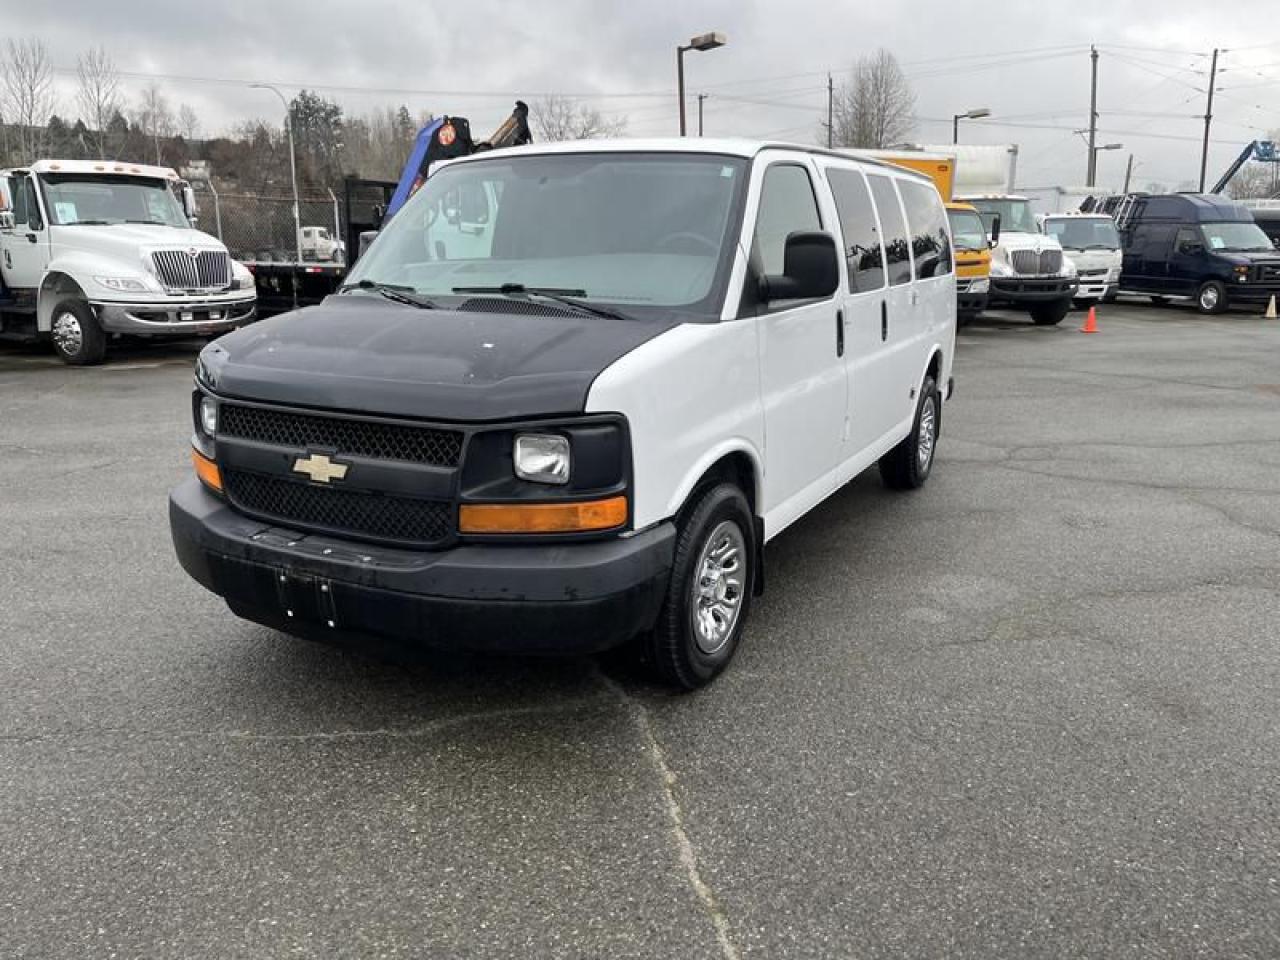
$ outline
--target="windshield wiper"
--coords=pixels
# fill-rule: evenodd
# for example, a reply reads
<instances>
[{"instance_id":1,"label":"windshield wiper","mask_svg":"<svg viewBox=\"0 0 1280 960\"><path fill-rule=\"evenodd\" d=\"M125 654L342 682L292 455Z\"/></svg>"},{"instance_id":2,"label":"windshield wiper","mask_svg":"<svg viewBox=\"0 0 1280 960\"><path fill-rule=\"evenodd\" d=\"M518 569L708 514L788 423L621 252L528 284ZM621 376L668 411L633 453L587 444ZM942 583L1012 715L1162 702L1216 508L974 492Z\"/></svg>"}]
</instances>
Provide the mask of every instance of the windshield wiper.
<instances>
[{"instance_id":1,"label":"windshield wiper","mask_svg":"<svg viewBox=\"0 0 1280 960\"><path fill-rule=\"evenodd\" d=\"M167 226L174 226L174 225L164 221L151 219L125 219L119 222L134 224L156 225Z\"/></svg>"},{"instance_id":2,"label":"windshield wiper","mask_svg":"<svg viewBox=\"0 0 1280 960\"><path fill-rule=\"evenodd\" d=\"M431 300L414 295L414 288L409 286L383 283L367 279L363 279L355 283L345 284L339 288L339 293L345 293L353 289L368 290L375 292L387 299L424 309L434 309L438 306Z\"/></svg>"},{"instance_id":3,"label":"windshield wiper","mask_svg":"<svg viewBox=\"0 0 1280 960\"><path fill-rule=\"evenodd\" d=\"M459 294L495 294L520 299L535 297L553 301L598 316L621 320L630 321L635 319L619 312L585 302L575 298L588 296L587 290L576 288L531 287L519 283L506 283L498 286L465 286L452 288L453 292Z\"/></svg>"}]
</instances>

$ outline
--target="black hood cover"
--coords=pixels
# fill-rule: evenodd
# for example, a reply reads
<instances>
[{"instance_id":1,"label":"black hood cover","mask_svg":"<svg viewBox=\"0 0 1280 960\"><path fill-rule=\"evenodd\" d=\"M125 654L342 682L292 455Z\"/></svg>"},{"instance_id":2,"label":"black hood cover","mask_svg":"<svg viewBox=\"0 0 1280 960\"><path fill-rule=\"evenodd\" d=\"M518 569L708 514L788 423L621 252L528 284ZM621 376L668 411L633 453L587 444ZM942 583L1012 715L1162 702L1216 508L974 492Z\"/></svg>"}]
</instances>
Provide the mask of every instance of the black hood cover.
<instances>
[{"instance_id":1,"label":"black hood cover","mask_svg":"<svg viewBox=\"0 0 1280 960\"><path fill-rule=\"evenodd\" d=\"M618 358L676 325L677 321L616 319L576 313L537 301L470 301L461 309L421 309L362 293L331 296L319 305L260 321L221 338L204 350L200 366L211 387L223 396L273 403L433 420L486 421L581 413L594 378Z\"/></svg>"}]
</instances>

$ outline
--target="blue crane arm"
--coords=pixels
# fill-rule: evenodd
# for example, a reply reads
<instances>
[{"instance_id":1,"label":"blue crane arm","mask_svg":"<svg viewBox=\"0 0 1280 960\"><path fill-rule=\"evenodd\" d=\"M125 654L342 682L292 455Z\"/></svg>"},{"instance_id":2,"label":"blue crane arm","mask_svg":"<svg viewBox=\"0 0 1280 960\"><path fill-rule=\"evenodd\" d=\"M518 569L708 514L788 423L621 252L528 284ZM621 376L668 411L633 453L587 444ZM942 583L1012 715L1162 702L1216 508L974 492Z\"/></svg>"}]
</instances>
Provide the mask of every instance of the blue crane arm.
<instances>
[{"instance_id":1,"label":"blue crane arm","mask_svg":"<svg viewBox=\"0 0 1280 960\"><path fill-rule=\"evenodd\" d=\"M1280 162L1280 157L1277 153L1276 144L1271 141L1255 140L1246 145L1240 154L1210 191L1214 194L1221 193L1233 177L1237 174L1244 164L1252 159L1261 162L1267 162L1271 163Z\"/></svg>"}]
</instances>

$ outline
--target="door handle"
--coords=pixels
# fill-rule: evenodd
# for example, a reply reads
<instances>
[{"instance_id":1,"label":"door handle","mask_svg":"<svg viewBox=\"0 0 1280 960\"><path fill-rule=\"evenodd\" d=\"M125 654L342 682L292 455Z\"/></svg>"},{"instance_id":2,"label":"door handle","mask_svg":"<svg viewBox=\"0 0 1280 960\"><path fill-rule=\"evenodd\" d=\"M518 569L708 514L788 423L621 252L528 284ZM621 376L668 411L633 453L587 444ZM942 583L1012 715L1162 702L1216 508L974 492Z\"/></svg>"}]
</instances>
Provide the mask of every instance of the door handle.
<instances>
[{"instance_id":1,"label":"door handle","mask_svg":"<svg viewBox=\"0 0 1280 960\"><path fill-rule=\"evenodd\" d=\"M38 239L37 235L34 233L27 233L26 238L28 242L33 244L37 243Z\"/></svg>"},{"instance_id":2,"label":"door handle","mask_svg":"<svg viewBox=\"0 0 1280 960\"><path fill-rule=\"evenodd\" d=\"M844 353L844 329L843 314L842 310L836 310L836 345L837 357L842 357Z\"/></svg>"},{"instance_id":3,"label":"door handle","mask_svg":"<svg viewBox=\"0 0 1280 960\"><path fill-rule=\"evenodd\" d=\"M881 305L881 329L882 341L887 341L888 333L888 323L887 302L882 300Z\"/></svg>"}]
</instances>

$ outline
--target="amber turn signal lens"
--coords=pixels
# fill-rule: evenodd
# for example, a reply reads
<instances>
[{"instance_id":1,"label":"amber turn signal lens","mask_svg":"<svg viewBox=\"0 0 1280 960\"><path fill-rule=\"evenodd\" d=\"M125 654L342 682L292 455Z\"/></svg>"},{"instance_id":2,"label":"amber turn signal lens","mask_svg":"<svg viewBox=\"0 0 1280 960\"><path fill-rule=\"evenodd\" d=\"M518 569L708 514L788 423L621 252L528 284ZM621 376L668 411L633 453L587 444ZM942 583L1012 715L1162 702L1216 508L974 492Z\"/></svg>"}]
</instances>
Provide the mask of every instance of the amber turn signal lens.
<instances>
[{"instance_id":1,"label":"amber turn signal lens","mask_svg":"<svg viewBox=\"0 0 1280 960\"><path fill-rule=\"evenodd\" d=\"M626 496L619 496L601 500L571 503L507 504L465 504L461 506L459 526L463 534L568 533L605 530L622 526L626 522L628 509Z\"/></svg>"},{"instance_id":2,"label":"amber turn signal lens","mask_svg":"<svg viewBox=\"0 0 1280 960\"><path fill-rule=\"evenodd\" d=\"M216 462L204 456L197 450L193 448L192 453L193 464L198 477L205 485L218 492L222 492L223 488L219 469Z\"/></svg>"}]
</instances>

